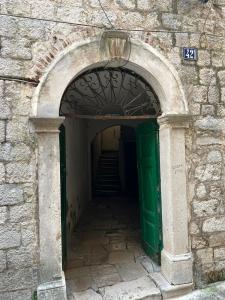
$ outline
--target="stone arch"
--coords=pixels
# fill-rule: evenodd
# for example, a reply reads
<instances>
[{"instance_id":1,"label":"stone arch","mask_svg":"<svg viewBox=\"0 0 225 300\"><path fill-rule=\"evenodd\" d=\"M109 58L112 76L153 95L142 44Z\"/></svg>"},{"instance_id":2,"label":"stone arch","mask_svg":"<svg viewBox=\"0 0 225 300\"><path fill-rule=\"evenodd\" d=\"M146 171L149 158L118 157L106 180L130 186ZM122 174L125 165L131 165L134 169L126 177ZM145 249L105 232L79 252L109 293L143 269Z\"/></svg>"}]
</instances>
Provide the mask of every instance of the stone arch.
<instances>
[{"instance_id":1,"label":"stone arch","mask_svg":"<svg viewBox=\"0 0 225 300\"><path fill-rule=\"evenodd\" d=\"M86 69L95 66L105 65L98 47L100 47L99 38L91 40L73 44L64 49L55 61L47 68L45 73L42 77L34 95L32 110L33 116L57 117L62 96L66 88L75 77ZM131 40L131 52L129 60L126 67L142 76L152 87L159 98L163 114L188 114L188 108L184 92L181 81L174 67L169 63L167 59L157 52L154 48L147 44L136 40Z\"/></svg>"},{"instance_id":2,"label":"stone arch","mask_svg":"<svg viewBox=\"0 0 225 300\"><path fill-rule=\"evenodd\" d=\"M163 240L164 248L161 255L161 271L163 275L171 285L179 285L179 289L191 288L192 280L192 259L188 237L188 214L186 184L185 139L185 130L188 126L189 120L187 103L181 81L174 67L160 54L151 46L139 41L131 40L131 54L126 67L142 76L151 86L157 95L161 104L162 116L158 118L160 129L160 156L163 234ZM63 93L71 81L82 72L91 67L105 65L101 58L98 38L71 45L64 49L55 61L46 69L34 94L32 104L32 115L31 120L38 135L38 182L40 263L40 284L38 288L38 299L54 299L66 299L65 286L61 264L60 186L59 149L58 129L64 118L59 116L60 103Z\"/></svg>"}]
</instances>

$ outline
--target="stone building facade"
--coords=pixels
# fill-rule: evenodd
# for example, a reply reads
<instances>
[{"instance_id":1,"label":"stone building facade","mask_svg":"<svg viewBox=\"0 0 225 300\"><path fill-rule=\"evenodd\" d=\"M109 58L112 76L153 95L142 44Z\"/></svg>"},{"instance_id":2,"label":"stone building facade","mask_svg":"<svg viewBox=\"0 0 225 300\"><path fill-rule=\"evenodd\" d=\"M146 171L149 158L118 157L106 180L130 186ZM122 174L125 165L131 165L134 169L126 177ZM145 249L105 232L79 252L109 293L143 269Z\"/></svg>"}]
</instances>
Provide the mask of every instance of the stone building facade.
<instances>
[{"instance_id":1,"label":"stone building facade","mask_svg":"<svg viewBox=\"0 0 225 300\"><path fill-rule=\"evenodd\" d=\"M47 98L54 89L54 84L49 82L57 62L62 63L58 68L58 74L65 68L70 68L69 55L63 62L63 58L80 43L92 46L94 55L103 32L111 27L97 0L38 0L0 0L0 196L0 299L30 299L41 283L43 289L39 293L39 299L63 299L61 288L63 284L56 281L61 277L57 269L54 275L56 296L45 296L43 286L51 279L40 280L44 260L48 264L43 257L51 252L43 253L46 245L42 246L46 223L40 217L41 212L45 217L46 208L44 204L40 205L41 190L40 186L46 179L41 179L40 163L40 140L46 138L38 136L38 132L55 131L62 121L54 119L37 123L36 117L52 117ZM205 4L197 0L188 1L184 0L103 0L102 5L114 28L129 32L130 38L133 42L134 56L138 54L138 47L151 47L153 53L174 68L179 88L182 84L182 92L174 91L174 95L185 98L187 106L181 113L187 117L179 121L185 133L185 159L186 163L184 187L187 191L186 211L188 223L188 253L193 254L190 260L194 284L197 288L208 283L225 279L225 230L224 169L225 97L225 2L221 0L210 0ZM198 49L198 61L185 61L182 57L182 47L193 47ZM57 213L57 204L54 205L56 215L52 214L52 229L59 220ZM55 84L56 94L63 78L59 75ZM86 57L83 51L81 58L87 67L90 57ZM38 108L39 96L44 98L42 105ZM171 234L175 234L176 221L172 225ZM177 190L174 195L183 194L185 190ZM58 238L56 248L60 248L60 232ZM175 109L169 112L172 116L177 113ZM164 77L155 66L155 72ZM42 169L43 174L48 171L48 167ZM162 78L166 86L168 78ZM43 143L48 142L49 136ZM183 267L191 269L189 265Z\"/></svg>"}]
</instances>

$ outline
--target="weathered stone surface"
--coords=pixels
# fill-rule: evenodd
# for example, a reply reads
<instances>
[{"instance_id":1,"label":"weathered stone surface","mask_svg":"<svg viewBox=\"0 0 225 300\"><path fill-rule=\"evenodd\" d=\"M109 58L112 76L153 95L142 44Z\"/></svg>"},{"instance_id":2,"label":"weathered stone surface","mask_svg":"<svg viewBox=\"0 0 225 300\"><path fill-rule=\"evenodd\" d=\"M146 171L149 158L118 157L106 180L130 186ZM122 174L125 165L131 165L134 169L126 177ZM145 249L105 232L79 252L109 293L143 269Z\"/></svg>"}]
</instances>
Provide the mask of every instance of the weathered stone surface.
<instances>
[{"instance_id":1,"label":"weathered stone surface","mask_svg":"<svg viewBox=\"0 0 225 300\"><path fill-rule=\"evenodd\" d=\"M205 164L207 165L200 166L196 168L195 173L195 177L200 180L202 181L213 180L219 180L221 177L221 165L215 164Z\"/></svg>"},{"instance_id":2,"label":"weathered stone surface","mask_svg":"<svg viewBox=\"0 0 225 300\"><path fill-rule=\"evenodd\" d=\"M35 213L34 208L32 203L24 203L20 205L15 205L10 207L9 209L9 213L10 221L14 223L27 221L33 218Z\"/></svg>"},{"instance_id":3,"label":"weathered stone surface","mask_svg":"<svg viewBox=\"0 0 225 300\"><path fill-rule=\"evenodd\" d=\"M207 232L210 233L214 232L225 231L225 217L213 217L208 219L203 222L203 229L202 227L203 232Z\"/></svg>"},{"instance_id":4,"label":"weathered stone surface","mask_svg":"<svg viewBox=\"0 0 225 300\"><path fill-rule=\"evenodd\" d=\"M12 120L7 122L6 131L6 140L9 142L23 142L29 140L29 135L28 137L29 131L28 126L28 122L27 118L15 118Z\"/></svg>"},{"instance_id":5,"label":"weathered stone surface","mask_svg":"<svg viewBox=\"0 0 225 300\"><path fill-rule=\"evenodd\" d=\"M26 289L33 286L37 283L37 280L36 275L32 269L26 268L28 269L14 270L9 271L9 270L0 273L0 291L5 291L10 290L13 285L15 290L20 289ZM17 294L16 292L15 295Z\"/></svg>"},{"instance_id":6,"label":"weathered stone surface","mask_svg":"<svg viewBox=\"0 0 225 300\"><path fill-rule=\"evenodd\" d=\"M217 233L210 235L209 240L209 245L210 247L214 247L218 246L225 245L225 232L219 232L221 233Z\"/></svg>"},{"instance_id":7,"label":"weathered stone surface","mask_svg":"<svg viewBox=\"0 0 225 300\"><path fill-rule=\"evenodd\" d=\"M7 252L7 265L9 269L21 269L31 267L35 265L36 261L36 257L35 257L37 254L33 248L31 247L21 247L18 249L12 249L8 251Z\"/></svg>"},{"instance_id":8,"label":"weathered stone surface","mask_svg":"<svg viewBox=\"0 0 225 300\"><path fill-rule=\"evenodd\" d=\"M199 50L198 53L198 59L197 64L200 66L209 66L211 62L211 57L209 51L205 50Z\"/></svg>"},{"instance_id":9,"label":"weathered stone surface","mask_svg":"<svg viewBox=\"0 0 225 300\"><path fill-rule=\"evenodd\" d=\"M5 130L6 125L5 127L5 121L0 120L0 142L4 142L6 137Z\"/></svg>"},{"instance_id":10,"label":"weathered stone surface","mask_svg":"<svg viewBox=\"0 0 225 300\"><path fill-rule=\"evenodd\" d=\"M106 300L117 300L121 299L125 300L134 299L152 299L157 300L161 299L161 295L159 289L158 289L150 278L146 276L138 279L127 282L119 283L111 287L108 287L100 289L100 295L101 293L103 299Z\"/></svg>"},{"instance_id":11,"label":"weathered stone surface","mask_svg":"<svg viewBox=\"0 0 225 300\"><path fill-rule=\"evenodd\" d=\"M213 249L211 248L207 248L205 249L201 249L196 251L196 255L198 260L200 260L202 264L209 263L211 263L213 260Z\"/></svg>"},{"instance_id":12,"label":"weathered stone surface","mask_svg":"<svg viewBox=\"0 0 225 300\"><path fill-rule=\"evenodd\" d=\"M205 68L204 68L200 70L199 75L200 79L200 83L203 85L214 85L216 84L216 80L215 73L213 69Z\"/></svg>"},{"instance_id":13,"label":"weathered stone surface","mask_svg":"<svg viewBox=\"0 0 225 300\"><path fill-rule=\"evenodd\" d=\"M11 205L21 203L23 200L23 192L21 188L19 186L11 184L3 184L5 185L0 185L0 206L7 205Z\"/></svg>"},{"instance_id":14,"label":"weathered stone surface","mask_svg":"<svg viewBox=\"0 0 225 300\"><path fill-rule=\"evenodd\" d=\"M4 271L6 268L6 253L5 252L1 250L0 253L0 272Z\"/></svg>"},{"instance_id":15,"label":"weathered stone surface","mask_svg":"<svg viewBox=\"0 0 225 300\"><path fill-rule=\"evenodd\" d=\"M30 300L32 297L33 293L31 289L23 290L25 289L11 292L4 292L0 294L0 299L3 300L14 300L12 299L21 300Z\"/></svg>"},{"instance_id":16,"label":"weathered stone surface","mask_svg":"<svg viewBox=\"0 0 225 300\"><path fill-rule=\"evenodd\" d=\"M219 71L218 74L218 76L220 83L221 86L225 86L225 71Z\"/></svg>"},{"instance_id":17,"label":"weathered stone surface","mask_svg":"<svg viewBox=\"0 0 225 300\"><path fill-rule=\"evenodd\" d=\"M219 248L215 248L214 251L214 258L220 260L224 260L225 256L225 247L221 247Z\"/></svg>"},{"instance_id":18,"label":"weathered stone surface","mask_svg":"<svg viewBox=\"0 0 225 300\"><path fill-rule=\"evenodd\" d=\"M5 249L20 246L21 242L21 237L20 226L18 225L8 225L4 224L6 225L0 225L0 249Z\"/></svg>"},{"instance_id":19,"label":"weathered stone surface","mask_svg":"<svg viewBox=\"0 0 225 300\"><path fill-rule=\"evenodd\" d=\"M2 163L0 163L0 183L4 183L5 181L5 165Z\"/></svg>"},{"instance_id":20,"label":"weathered stone surface","mask_svg":"<svg viewBox=\"0 0 225 300\"><path fill-rule=\"evenodd\" d=\"M26 162L17 162L13 163L8 163L6 166L6 181L10 183L18 183L31 182L34 180L35 172L35 162L28 163Z\"/></svg>"},{"instance_id":21,"label":"weathered stone surface","mask_svg":"<svg viewBox=\"0 0 225 300\"><path fill-rule=\"evenodd\" d=\"M197 217L202 217L214 215L219 213L219 201L215 199L212 199L212 200L196 202L193 202L193 210Z\"/></svg>"},{"instance_id":22,"label":"weathered stone surface","mask_svg":"<svg viewBox=\"0 0 225 300\"><path fill-rule=\"evenodd\" d=\"M22 244L24 246L32 245L36 245L37 241L37 230L36 223L34 222L23 222L21 225Z\"/></svg>"},{"instance_id":23,"label":"weathered stone surface","mask_svg":"<svg viewBox=\"0 0 225 300\"><path fill-rule=\"evenodd\" d=\"M69 299L85 300L89 299L96 300L102 300L102 296L97 293L93 290L91 289L89 289L83 292L75 293L77 292L69 294Z\"/></svg>"},{"instance_id":24,"label":"weathered stone surface","mask_svg":"<svg viewBox=\"0 0 225 300\"><path fill-rule=\"evenodd\" d=\"M205 185L202 183L201 183L197 185L196 190L196 196L199 198L204 198L206 195L207 194Z\"/></svg>"},{"instance_id":25,"label":"weathered stone surface","mask_svg":"<svg viewBox=\"0 0 225 300\"><path fill-rule=\"evenodd\" d=\"M7 219L8 215L7 211L7 207L5 206L0 206L0 224L4 224Z\"/></svg>"}]
</instances>

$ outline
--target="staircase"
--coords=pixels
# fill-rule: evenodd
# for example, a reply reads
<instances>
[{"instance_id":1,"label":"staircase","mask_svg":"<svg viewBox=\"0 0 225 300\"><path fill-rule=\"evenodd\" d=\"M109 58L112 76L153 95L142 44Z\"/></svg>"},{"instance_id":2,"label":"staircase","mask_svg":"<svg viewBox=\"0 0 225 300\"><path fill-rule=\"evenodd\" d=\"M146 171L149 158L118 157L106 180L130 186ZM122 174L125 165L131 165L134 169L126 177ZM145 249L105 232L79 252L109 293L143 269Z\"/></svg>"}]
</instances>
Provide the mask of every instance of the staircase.
<instances>
[{"instance_id":1,"label":"staircase","mask_svg":"<svg viewBox=\"0 0 225 300\"><path fill-rule=\"evenodd\" d=\"M114 152L110 151L111 152L107 151L101 153L99 160L97 172L94 189L94 196L100 197L103 196L111 197L114 196L118 196L120 193L120 187L119 166L119 156L117 151Z\"/></svg>"}]
</instances>

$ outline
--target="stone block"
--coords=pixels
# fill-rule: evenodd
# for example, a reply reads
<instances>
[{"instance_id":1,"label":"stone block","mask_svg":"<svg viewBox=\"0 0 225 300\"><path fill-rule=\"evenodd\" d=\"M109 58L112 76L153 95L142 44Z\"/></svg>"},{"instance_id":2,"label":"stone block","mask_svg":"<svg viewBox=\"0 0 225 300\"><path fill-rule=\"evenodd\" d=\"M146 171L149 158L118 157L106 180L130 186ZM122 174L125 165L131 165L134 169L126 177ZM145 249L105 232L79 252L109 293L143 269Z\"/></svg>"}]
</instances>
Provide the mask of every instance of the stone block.
<instances>
[{"instance_id":1,"label":"stone block","mask_svg":"<svg viewBox=\"0 0 225 300\"><path fill-rule=\"evenodd\" d=\"M84 9L83 7L76 7L76 9L71 9L71 5L65 6L63 3L62 5L58 7L56 15L58 20L63 21L75 23L85 23L87 15L87 13ZM100 10L98 10L98 14L100 14ZM94 10L93 13L95 12ZM104 20L103 18L102 21ZM106 21L107 23L107 20Z\"/></svg>"},{"instance_id":2,"label":"stone block","mask_svg":"<svg viewBox=\"0 0 225 300\"><path fill-rule=\"evenodd\" d=\"M213 163L221 162L222 158L222 155L220 151L218 150L213 150L209 152L207 156L207 161Z\"/></svg>"},{"instance_id":3,"label":"stone block","mask_svg":"<svg viewBox=\"0 0 225 300\"><path fill-rule=\"evenodd\" d=\"M21 235L20 226L18 225L9 225L3 224L5 225L0 225L0 249L6 249L20 246L21 242Z\"/></svg>"},{"instance_id":4,"label":"stone block","mask_svg":"<svg viewBox=\"0 0 225 300\"><path fill-rule=\"evenodd\" d=\"M203 116L208 115L215 115L215 107L212 105L207 105L203 104L202 107L202 114Z\"/></svg>"},{"instance_id":5,"label":"stone block","mask_svg":"<svg viewBox=\"0 0 225 300\"><path fill-rule=\"evenodd\" d=\"M197 145L205 146L208 145L218 145L222 144L222 142L220 138L216 138L211 136L202 136L198 137L196 141Z\"/></svg>"},{"instance_id":6,"label":"stone block","mask_svg":"<svg viewBox=\"0 0 225 300\"><path fill-rule=\"evenodd\" d=\"M225 247L218 247L220 248L215 248L214 251L214 258L218 260L224 260L225 258Z\"/></svg>"},{"instance_id":7,"label":"stone block","mask_svg":"<svg viewBox=\"0 0 225 300\"><path fill-rule=\"evenodd\" d=\"M7 207L5 206L0 206L0 224L4 224L6 222L8 215L7 211Z\"/></svg>"},{"instance_id":8,"label":"stone block","mask_svg":"<svg viewBox=\"0 0 225 300\"><path fill-rule=\"evenodd\" d=\"M28 116L30 115L31 107L31 99L33 91L33 87L31 85L22 83L15 82L5 81L5 96L7 100L11 103L11 110L13 115Z\"/></svg>"},{"instance_id":9,"label":"stone block","mask_svg":"<svg viewBox=\"0 0 225 300\"><path fill-rule=\"evenodd\" d=\"M194 102L202 103L206 103L207 101L207 91L208 91L206 86L202 86L196 85L198 86L194 86L192 92L192 98Z\"/></svg>"},{"instance_id":10,"label":"stone block","mask_svg":"<svg viewBox=\"0 0 225 300\"><path fill-rule=\"evenodd\" d=\"M9 183L16 183L33 182L36 175L35 168L35 162L29 162L31 163L23 162L17 162L13 163L14 162L6 164L6 181Z\"/></svg>"},{"instance_id":11,"label":"stone block","mask_svg":"<svg viewBox=\"0 0 225 300\"><path fill-rule=\"evenodd\" d=\"M206 239L205 241L203 238L199 237L192 237L192 248L194 249L198 249L205 248L207 245Z\"/></svg>"},{"instance_id":12,"label":"stone block","mask_svg":"<svg viewBox=\"0 0 225 300\"><path fill-rule=\"evenodd\" d=\"M0 36L13 37L16 35L17 29L17 23L16 18L11 17L7 16L1 15L0 22Z\"/></svg>"},{"instance_id":13,"label":"stone block","mask_svg":"<svg viewBox=\"0 0 225 300\"><path fill-rule=\"evenodd\" d=\"M5 167L3 163L0 163L0 184L5 182Z\"/></svg>"},{"instance_id":14,"label":"stone block","mask_svg":"<svg viewBox=\"0 0 225 300\"><path fill-rule=\"evenodd\" d=\"M2 184L4 185L0 185L0 206L11 205L17 204L23 202L23 192L21 188L17 185L11 184Z\"/></svg>"},{"instance_id":15,"label":"stone block","mask_svg":"<svg viewBox=\"0 0 225 300\"><path fill-rule=\"evenodd\" d=\"M187 47L190 43L189 37L187 33L176 33L175 36L176 42L176 46L179 47Z\"/></svg>"},{"instance_id":16,"label":"stone block","mask_svg":"<svg viewBox=\"0 0 225 300\"><path fill-rule=\"evenodd\" d=\"M49 23L47 22L37 20L27 19L23 19L18 22L18 33L21 39L22 37L29 39L33 41L36 40L43 40L45 36L46 32L47 28L48 30Z\"/></svg>"},{"instance_id":17,"label":"stone block","mask_svg":"<svg viewBox=\"0 0 225 300\"><path fill-rule=\"evenodd\" d=\"M207 248L203 249L200 249L196 251L196 255L198 261L199 259L201 263L204 264L210 263L213 262L213 249L211 248Z\"/></svg>"},{"instance_id":18,"label":"stone block","mask_svg":"<svg viewBox=\"0 0 225 300\"><path fill-rule=\"evenodd\" d=\"M33 218L35 214L35 212L34 207L32 203L24 203L20 205L15 205L10 207L9 210L9 212L10 222L15 223L27 221Z\"/></svg>"},{"instance_id":19,"label":"stone block","mask_svg":"<svg viewBox=\"0 0 225 300\"><path fill-rule=\"evenodd\" d=\"M214 51L212 51L212 65L216 67L222 67L223 65L224 56L222 52Z\"/></svg>"},{"instance_id":20,"label":"stone block","mask_svg":"<svg viewBox=\"0 0 225 300\"><path fill-rule=\"evenodd\" d=\"M167 13L163 13L162 16L162 24L165 28L170 29L176 30L180 28L181 24L181 20L180 20L178 15L177 14Z\"/></svg>"},{"instance_id":21,"label":"stone block","mask_svg":"<svg viewBox=\"0 0 225 300\"><path fill-rule=\"evenodd\" d=\"M71 294L71 298L72 297L77 300L83 300L87 299L96 300L102 300L102 299L101 295L100 295L92 289L88 289L88 290L81 292L74 292Z\"/></svg>"},{"instance_id":22,"label":"stone block","mask_svg":"<svg viewBox=\"0 0 225 300\"><path fill-rule=\"evenodd\" d=\"M28 290L21 290L9 292L4 292L0 293L0 300L30 300L32 299L32 295L33 293L31 289L26 289Z\"/></svg>"},{"instance_id":23,"label":"stone block","mask_svg":"<svg viewBox=\"0 0 225 300\"><path fill-rule=\"evenodd\" d=\"M198 59L197 64L200 66L209 66L211 62L210 52L206 50L199 50L198 53Z\"/></svg>"},{"instance_id":24,"label":"stone block","mask_svg":"<svg viewBox=\"0 0 225 300\"><path fill-rule=\"evenodd\" d=\"M196 188L196 196L201 199L202 198L204 198L207 194L205 185L202 183L201 183L197 185Z\"/></svg>"},{"instance_id":25,"label":"stone block","mask_svg":"<svg viewBox=\"0 0 225 300\"><path fill-rule=\"evenodd\" d=\"M10 38L3 38L2 40L1 47L2 45L1 52L2 57L9 57L15 59L19 59L28 60L32 59L31 48L31 41L27 39L23 38L14 39Z\"/></svg>"},{"instance_id":26,"label":"stone block","mask_svg":"<svg viewBox=\"0 0 225 300\"><path fill-rule=\"evenodd\" d=\"M41 18L45 19L46 17L49 19L54 19L55 17L55 12L57 8L57 1L45 0L39 0L38 2L34 1L32 1L31 6L31 16L34 18ZM66 3L68 2L64 0L64 5L68 4ZM79 2L79 0L76 0L76 2ZM72 7L71 8L72 10Z\"/></svg>"},{"instance_id":27,"label":"stone block","mask_svg":"<svg viewBox=\"0 0 225 300\"><path fill-rule=\"evenodd\" d=\"M27 289L33 287L37 285L37 280L36 275L32 269L30 268L25 268L27 269L13 270L8 270L1 273L0 274L0 291L12 290L12 286L14 290L23 289ZM13 298L15 299L17 300L17 298Z\"/></svg>"},{"instance_id":28,"label":"stone block","mask_svg":"<svg viewBox=\"0 0 225 300\"><path fill-rule=\"evenodd\" d=\"M208 116L204 117L195 121L194 125L198 128L204 130L210 130L217 131L224 130L225 128L225 120L222 118L215 118L212 116ZM212 138L213 140L213 137Z\"/></svg>"},{"instance_id":29,"label":"stone block","mask_svg":"<svg viewBox=\"0 0 225 300\"><path fill-rule=\"evenodd\" d=\"M0 72L2 76L20 77L24 77L25 75L24 69L24 65L23 61L19 60L13 60L9 58L6 58L0 57Z\"/></svg>"},{"instance_id":30,"label":"stone block","mask_svg":"<svg viewBox=\"0 0 225 300\"><path fill-rule=\"evenodd\" d=\"M21 269L31 267L35 265L36 263L37 258L34 256L37 256L37 252L36 252L34 247L21 247L18 249L12 249L7 251L7 263L8 269Z\"/></svg>"},{"instance_id":31,"label":"stone block","mask_svg":"<svg viewBox=\"0 0 225 300\"><path fill-rule=\"evenodd\" d=\"M221 165L219 164L205 164L207 165L199 166L197 167L195 171L195 178L200 180L201 181L215 180L219 180L221 178L221 174L222 170L221 169Z\"/></svg>"},{"instance_id":32,"label":"stone block","mask_svg":"<svg viewBox=\"0 0 225 300\"><path fill-rule=\"evenodd\" d=\"M10 117L11 115L10 103L5 97L5 86L4 81L1 80L0 83L0 118L2 119L6 119Z\"/></svg>"},{"instance_id":33,"label":"stone block","mask_svg":"<svg viewBox=\"0 0 225 300\"><path fill-rule=\"evenodd\" d=\"M219 80L221 86L225 86L225 71L223 70L222 70L218 72L218 76Z\"/></svg>"},{"instance_id":34,"label":"stone block","mask_svg":"<svg viewBox=\"0 0 225 300\"><path fill-rule=\"evenodd\" d=\"M5 121L1 120L0 121L0 142L4 142L6 138L6 132L5 127L6 129L6 125Z\"/></svg>"},{"instance_id":35,"label":"stone block","mask_svg":"<svg viewBox=\"0 0 225 300\"><path fill-rule=\"evenodd\" d=\"M32 3L28 0L1 0L1 12L8 14L23 16L30 16L30 3Z\"/></svg>"},{"instance_id":36,"label":"stone block","mask_svg":"<svg viewBox=\"0 0 225 300\"><path fill-rule=\"evenodd\" d=\"M193 222L191 222L189 226L189 231L191 235L196 235L200 233L199 225L197 223Z\"/></svg>"},{"instance_id":37,"label":"stone block","mask_svg":"<svg viewBox=\"0 0 225 300\"><path fill-rule=\"evenodd\" d=\"M136 6L136 0L115 0L115 1L118 5L119 6L122 8L130 9L134 9ZM91 0L93 3L93 1L96 2L96 0Z\"/></svg>"},{"instance_id":38,"label":"stone block","mask_svg":"<svg viewBox=\"0 0 225 300\"><path fill-rule=\"evenodd\" d=\"M215 71L213 69L207 68L202 68L201 70L200 68L199 76L200 80L200 84L205 85L214 85L216 84L216 80Z\"/></svg>"},{"instance_id":39,"label":"stone block","mask_svg":"<svg viewBox=\"0 0 225 300\"><path fill-rule=\"evenodd\" d=\"M218 216L218 217L209 218L203 222L203 226L202 228L203 232L210 233L222 231L225 231L225 217L221 216Z\"/></svg>"},{"instance_id":40,"label":"stone block","mask_svg":"<svg viewBox=\"0 0 225 300\"><path fill-rule=\"evenodd\" d=\"M219 103L220 99L220 95L218 86L209 86L208 89L208 99L209 103Z\"/></svg>"},{"instance_id":41,"label":"stone block","mask_svg":"<svg viewBox=\"0 0 225 300\"><path fill-rule=\"evenodd\" d=\"M225 102L225 88L221 88L221 101L224 102Z\"/></svg>"},{"instance_id":42,"label":"stone block","mask_svg":"<svg viewBox=\"0 0 225 300\"><path fill-rule=\"evenodd\" d=\"M11 120L7 122L6 129L6 138L7 142L23 142L28 141L30 140L28 124L28 119L24 117L19 117L21 118L14 118Z\"/></svg>"},{"instance_id":43,"label":"stone block","mask_svg":"<svg viewBox=\"0 0 225 300\"><path fill-rule=\"evenodd\" d=\"M219 206L220 203L219 200L215 199L211 199L211 200L195 202L193 202L193 210L194 214L198 217L202 217L211 216L217 214L219 214L220 207Z\"/></svg>"},{"instance_id":44,"label":"stone block","mask_svg":"<svg viewBox=\"0 0 225 300\"><path fill-rule=\"evenodd\" d=\"M6 268L6 256L5 252L1 250L0 253L0 272L4 271ZM1 300L1 295L0 298Z\"/></svg>"},{"instance_id":45,"label":"stone block","mask_svg":"<svg viewBox=\"0 0 225 300\"><path fill-rule=\"evenodd\" d=\"M37 243L37 232L36 223L32 222L34 223L23 222L21 225L22 243L23 246L34 245Z\"/></svg>"},{"instance_id":46,"label":"stone block","mask_svg":"<svg viewBox=\"0 0 225 300\"><path fill-rule=\"evenodd\" d=\"M209 237L209 246L212 247L222 246L224 245L225 247L225 232L221 232L219 233L212 233Z\"/></svg>"}]
</instances>

